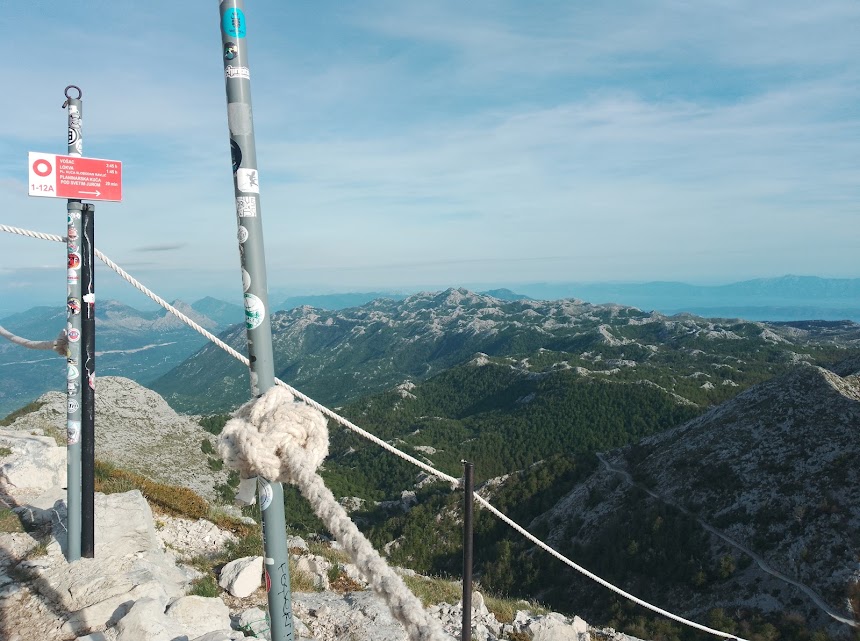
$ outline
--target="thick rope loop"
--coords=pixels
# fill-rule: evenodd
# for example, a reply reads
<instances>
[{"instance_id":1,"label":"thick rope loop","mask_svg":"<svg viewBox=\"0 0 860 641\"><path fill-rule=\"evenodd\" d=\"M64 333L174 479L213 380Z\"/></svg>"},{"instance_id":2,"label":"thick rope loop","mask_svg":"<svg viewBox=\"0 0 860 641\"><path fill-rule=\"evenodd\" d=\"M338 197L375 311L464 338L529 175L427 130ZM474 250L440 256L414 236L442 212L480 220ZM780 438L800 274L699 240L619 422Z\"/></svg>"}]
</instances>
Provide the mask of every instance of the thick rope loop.
<instances>
[{"instance_id":1,"label":"thick rope loop","mask_svg":"<svg viewBox=\"0 0 860 641\"><path fill-rule=\"evenodd\" d=\"M399 576L385 562L359 530L316 471L328 453L327 421L322 413L305 403L298 401L283 387L274 386L259 398L243 405L224 427L218 441L218 451L228 466L239 471L243 477L260 476L268 480L288 482L297 486L316 514L335 537L377 595L385 601L393 617L403 625L411 641L453 641L442 629L440 622L430 617Z\"/></svg>"},{"instance_id":2,"label":"thick rope loop","mask_svg":"<svg viewBox=\"0 0 860 641\"><path fill-rule=\"evenodd\" d=\"M286 451L301 453L303 466L315 471L328 454L328 439L327 420L321 413L302 402L297 402L289 392L282 387L274 386L259 398L243 405L225 425L219 438L218 451L227 466L238 471L243 478L258 476L271 480L293 483L292 471L282 458Z\"/></svg>"}]
</instances>

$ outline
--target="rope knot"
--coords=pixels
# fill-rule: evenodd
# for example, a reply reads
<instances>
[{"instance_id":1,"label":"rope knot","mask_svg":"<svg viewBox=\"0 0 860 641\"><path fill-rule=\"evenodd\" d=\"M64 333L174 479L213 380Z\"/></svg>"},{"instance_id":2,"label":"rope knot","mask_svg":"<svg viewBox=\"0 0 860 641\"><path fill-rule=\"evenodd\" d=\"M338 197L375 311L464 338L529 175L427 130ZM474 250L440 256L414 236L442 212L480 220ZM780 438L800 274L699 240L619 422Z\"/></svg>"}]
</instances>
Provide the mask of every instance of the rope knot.
<instances>
[{"instance_id":1,"label":"rope knot","mask_svg":"<svg viewBox=\"0 0 860 641\"><path fill-rule=\"evenodd\" d=\"M327 421L322 413L303 402L296 400L290 392L280 386L274 386L261 396L243 405L226 424L219 438L218 451L227 466L238 471L243 478L259 476L272 481L296 483L296 474L301 470L293 469L297 464L306 470L316 470L328 454L328 438Z\"/></svg>"}]
</instances>

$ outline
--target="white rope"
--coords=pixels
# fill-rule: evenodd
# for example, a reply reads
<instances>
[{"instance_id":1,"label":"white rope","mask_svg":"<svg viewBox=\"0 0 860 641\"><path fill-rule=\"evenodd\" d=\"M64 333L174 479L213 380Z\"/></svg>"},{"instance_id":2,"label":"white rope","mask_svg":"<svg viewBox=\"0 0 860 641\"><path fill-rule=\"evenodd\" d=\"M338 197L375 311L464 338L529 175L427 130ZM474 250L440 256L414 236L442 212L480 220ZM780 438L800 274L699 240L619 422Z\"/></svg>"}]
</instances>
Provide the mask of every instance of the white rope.
<instances>
[{"instance_id":1,"label":"white rope","mask_svg":"<svg viewBox=\"0 0 860 641\"><path fill-rule=\"evenodd\" d=\"M0 335L15 344L27 348L37 350L52 350L61 356L66 356L68 351L68 340L66 336L65 330L61 330L57 338L52 341L35 341L26 339L18 336L10 332L0 325Z\"/></svg>"},{"instance_id":2,"label":"white rope","mask_svg":"<svg viewBox=\"0 0 860 641\"><path fill-rule=\"evenodd\" d=\"M710 628L671 613L634 596L608 582L578 565L537 538L494 507L485 499L476 494L475 499L497 517L506 523L523 536L575 570L617 594L634 602L652 611L688 626L720 637L747 641L734 635ZM348 420L303 394L279 379L275 382L309 405L348 429L425 471L455 486L461 485L460 480L444 473L416 459L357 426ZM107 265L137 289L188 325L213 342L248 367L250 360L216 337L170 305L128 274L99 251L95 254ZM0 230L35 238L60 242L64 242L63 237L25 230L0 224Z\"/></svg>"},{"instance_id":3,"label":"white rope","mask_svg":"<svg viewBox=\"0 0 860 641\"><path fill-rule=\"evenodd\" d=\"M135 288L166 310L174 315L187 325L202 335L245 365L249 366L249 359L222 341L216 336L176 309L129 274L103 253L95 247L94 253L99 259ZM66 242L67 238L56 235L32 231L0 224L0 231L21 235L33 238L57 242Z\"/></svg>"},{"instance_id":4,"label":"white rope","mask_svg":"<svg viewBox=\"0 0 860 641\"><path fill-rule=\"evenodd\" d=\"M375 592L385 601L394 618L402 623L411 641L453 641L442 629L440 622L428 615L420 602L365 538L315 470L328 454L328 435L325 418L322 413L302 402L296 402L291 394L276 385L260 397L242 406L226 424L219 438L218 451L227 466L239 471L243 477L259 476L273 481L288 482L297 486L316 514L335 537Z\"/></svg>"},{"instance_id":5,"label":"white rope","mask_svg":"<svg viewBox=\"0 0 860 641\"><path fill-rule=\"evenodd\" d=\"M355 433L430 474L455 486L461 484L459 480L434 468L398 449L361 428L279 379L275 379L276 384L286 389L292 394ZM250 365L248 358L237 351L168 303L124 270L99 250L95 249L96 256L121 277L142 293L246 366ZM0 230L34 238L59 242L65 242L65 238L55 235L41 233L0 224Z\"/></svg>"},{"instance_id":6,"label":"white rope","mask_svg":"<svg viewBox=\"0 0 860 641\"><path fill-rule=\"evenodd\" d=\"M696 629L721 637L747 641L735 635L716 630L689 620L653 605L617 587L572 561L533 535L492 505L486 499L475 493L474 496L475 500L486 508L494 515L531 542L580 573L619 595L668 618Z\"/></svg>"}]
</instances>

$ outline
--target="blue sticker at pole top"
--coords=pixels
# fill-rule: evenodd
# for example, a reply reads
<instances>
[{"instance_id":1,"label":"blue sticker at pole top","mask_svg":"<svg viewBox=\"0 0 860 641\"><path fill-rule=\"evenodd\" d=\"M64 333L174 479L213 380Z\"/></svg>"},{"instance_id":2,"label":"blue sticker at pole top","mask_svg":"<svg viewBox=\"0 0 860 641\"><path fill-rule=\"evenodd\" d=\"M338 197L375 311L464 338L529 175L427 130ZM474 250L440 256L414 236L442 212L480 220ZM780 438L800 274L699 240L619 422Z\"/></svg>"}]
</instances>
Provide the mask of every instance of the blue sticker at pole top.
<instances>
[{"instance_id":1,"label":"blue sticker at pole top","mask_svg":"<svg viewBox=\"0 0 860 641\"><path fill-rule=\"evenodd\" d=\"M229 8L224 12L222 20L222 28L225 34L231 37L238 38L244 38L246 35L246 26L244 13L241 9L235 8Z\"/></svg>"}]
</instances>

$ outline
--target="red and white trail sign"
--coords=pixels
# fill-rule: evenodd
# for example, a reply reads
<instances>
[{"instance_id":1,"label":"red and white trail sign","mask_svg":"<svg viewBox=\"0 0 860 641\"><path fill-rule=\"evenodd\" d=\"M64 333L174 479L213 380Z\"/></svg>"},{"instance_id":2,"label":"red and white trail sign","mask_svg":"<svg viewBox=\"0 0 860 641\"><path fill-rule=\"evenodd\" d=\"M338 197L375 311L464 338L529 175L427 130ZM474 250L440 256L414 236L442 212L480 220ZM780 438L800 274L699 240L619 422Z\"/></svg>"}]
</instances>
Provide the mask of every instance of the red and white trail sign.
<instances>
[{"instance_id":1,"label":"red and white trail sign","mask_svg":"<svg viewBox=\"0 0 860 641\"><path fill-rule=\"evenodd\" d=\"M121 161L59 155L34 152L29 152L28 183L30 196L85 200L114 201L122 201L122 165Z\"/></svg>"}]
</instances>

